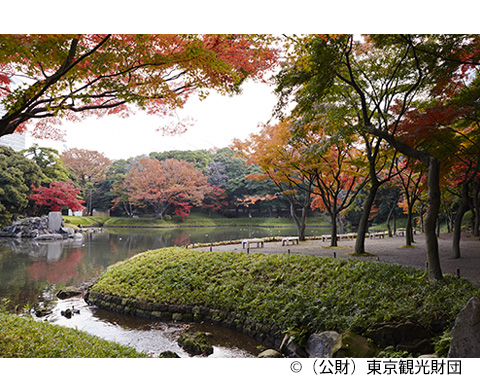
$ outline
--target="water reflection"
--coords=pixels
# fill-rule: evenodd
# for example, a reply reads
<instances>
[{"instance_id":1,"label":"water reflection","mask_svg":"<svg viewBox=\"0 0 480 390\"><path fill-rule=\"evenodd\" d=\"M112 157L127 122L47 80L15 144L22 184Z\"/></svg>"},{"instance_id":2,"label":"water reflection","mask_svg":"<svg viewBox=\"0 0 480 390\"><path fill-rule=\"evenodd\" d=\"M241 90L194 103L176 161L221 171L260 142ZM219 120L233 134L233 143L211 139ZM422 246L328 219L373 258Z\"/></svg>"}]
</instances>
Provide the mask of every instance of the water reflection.
<instances>
[{"instance_id":1,"label":"water reflection","mask_svg":"<svg viewBox=\"0 0 480 390\"><path fill-rule=\"evenodd\" d=\"M156 229L141 228L135 229L109 229L101 233L88 234L81 240L66 240L49 242L14 239L0 239L0 300L9 300L7 307L10 311L23 308L28 305L49 314L39 319L67 326L75 327L106 339L119 342L156 355L166 350L171 350L182 356L189 355L176 344L176 338L183 325L156 322L117 314L86 305L80 297L64 301L56 299L55 294L56 290L64 285L72 285L77 286L94 281L109 266L144 251L158 248L260 237L295 235L295 228L221 227L208 228ZM214 334L214 353L211 357L249 357L258 354L257 341L225 328L213 327L209 324L195 324L201 331L208 331ZM73 306L81 312L68 319L60 315L61 311ZM323 234L317 228L307 232L307 236Z\"/></svg>"},{"instance_id":2,"label":"water reflection","mask_svg":"<svg viewBox=\"0 0 480 390\"><path fill-rule=\"evenodd\" d=\"M140 351L146 352L152 356L156 356L165 351L171 351L176 353L181 357L192 357L178 345L177 340L185 325L181 323L155 321L136 317L122 315L87 305L83 299L77 297L58 301L52 313L42 318L49 322L68 327L79 329L107 340L130 346ZM247 336L222 327L206 324L193 324L192 328L196 331L210 332L213 336L212 340L214 351L210 358L227 357L253 357L259 354L258 342ZM73 307L80 312L69 318L62 316L60 312Z\"/></svg>"},{"instance_id":3,"label":"water reflection","mask_svg":"<svg viewBox=\"0 0 480 390\"><path fill-rule=\"evenodd\" d=\"M34 305L43 297L43 293L49 286L70 285L78 285L95 280L108 266L147 250L173 246L183 246L192 244L234 240L245 238L276 236L283 236L295 234L295 228L222 227L210 227L208 228L157 229L140 228L134 229L109 229L101 233L88 234L81 240L64 240L47 242L31 240L9 239L0 239L0 299L8 299L12 307L22 307L26 304ZM308 231L308 235L319 235L318 229Z\"/></svg>"}]
</instances>

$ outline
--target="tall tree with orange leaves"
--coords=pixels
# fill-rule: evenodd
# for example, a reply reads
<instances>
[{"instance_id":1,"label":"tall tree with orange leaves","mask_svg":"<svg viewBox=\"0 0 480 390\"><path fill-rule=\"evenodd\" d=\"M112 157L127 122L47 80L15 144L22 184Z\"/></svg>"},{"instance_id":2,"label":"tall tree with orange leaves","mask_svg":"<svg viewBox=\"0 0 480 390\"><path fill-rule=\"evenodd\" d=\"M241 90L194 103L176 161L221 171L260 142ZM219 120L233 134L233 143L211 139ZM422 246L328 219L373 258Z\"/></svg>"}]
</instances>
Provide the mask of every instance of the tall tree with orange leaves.
<instances>
[{"instance_id":1,"label":"tall tree with orange leaves","mask_svg":"<svg viewBox=\"0 0 480 390\"><path fill-rule=\"evenodd\" d=\"M190 163L180 160L168 159L161 162L155 158L142 158L130 171L125 177L123 187L130 202L140 207L151 206L155 213L157 218L163 218L169 210L175 212L177 208L181 208L178 213L183 218L190 211L191 205L200 206L202 203L206 194L211 192L211 188L205 176Z\"/></svg>"},{"instance_id":2,"label":"tall tree with orange leaves","mask_svg":"<svg viewBox=\"0 0 480 390\"><path fill-rule=\"evenodd\" d=\"M104 180L107 172L112 163L103 153L84 149L72 148L62 154L62 159L64 167L71 170L76 177L78 184L82 191L83 198L87 200L87 209L88 215L91 215L93 209L92 198L98 184L103 180Z\"/></svg>"},{"instance_id":3,"label":"tall tree with orange leaves","mask_svg":"<svg viewBox=\"0 0 480 390\"><path fill-rule=\"evenodd\" d=\"M354 145L355 138L347 135L334 134L330 131L336 124L324 122L294 124L292 120L285 120L274 126L266 126L260 133L252 135L246 142L235 141L235 147L248 157L250 163L258 164L265 174L250 177L254 179L271 178L281 191L289 200L292 210L292 216L295 220L300 237L304 237L304 232L306 220L306 212L309 208L322 210L330 216L332 225L331 246L337 246L337 221L341 212L349 207L367 181L368 175L362 153ZM294 211L295 205L302 203L302 216L297 216ZM301 126L302 130L298 129L294 137L293 126Z\"/></svg>"},{"instance_id":4,"label":"tall tree with orange leaves","mask_svg":"<svg viewBox=\"0 0 480 390\"><path fill-rule=\"evenodd\" d=\"M28 123L35 123L33 132L37 135L52 137L59 134L61 119L78 120L89 114L126 116L137 109L163 117L184 104L189 95L195 90L204 97L211 88L225 94L235 92L246 78L261 80L263 75L275 65L278 56L265 36L228 34L224 35L176 34L143 35L90 34L18 35L0 35L0 136L25 130ZM179 128L173 127L173 131L181 131L181 123Z\"/></svg>"},{"instance_id":5,"label":"tall tree with orange leaves","mask_svg":"<svg viewBox=\"0 0 480 390\"><path fill-rule=\"evenodd\" d=\"M255 180L263 180L270 179L278 188L280 193L288 200L290 207L290 214L295 223L300 241L305 239L305 233L307 213L310 208L312 180L308 180L303 172L299 170L298 166L302 157L294 147L289 144L290 138L290 123L286 120L274 125L264 126L259 133L251 134L248 140L243 141L235 139L233 145L236 151L247 159L247 164L254 164L260 167L263 173L251 174L246 177ZM300 215L295 211L300 208Z\"/></svg>"},{"instance_id":6,"label":"tall tree with orange leaves","mask_svg":"<svg viewBox=\"0 0 480 390\"><path fill-rule=\"evenodd\" d=\"M327 134L317 133L307 143L303 142L305 148L302 152L306 162L302 169L308 177L312 178L313 197L311 208L324 210L329 214L331 221L331 246L337 246L337 224L342 212L350 206L368 181L369 174L362 151L357 148L352 141L337 135L329 137Z\"/></svg>"}]
</instances>

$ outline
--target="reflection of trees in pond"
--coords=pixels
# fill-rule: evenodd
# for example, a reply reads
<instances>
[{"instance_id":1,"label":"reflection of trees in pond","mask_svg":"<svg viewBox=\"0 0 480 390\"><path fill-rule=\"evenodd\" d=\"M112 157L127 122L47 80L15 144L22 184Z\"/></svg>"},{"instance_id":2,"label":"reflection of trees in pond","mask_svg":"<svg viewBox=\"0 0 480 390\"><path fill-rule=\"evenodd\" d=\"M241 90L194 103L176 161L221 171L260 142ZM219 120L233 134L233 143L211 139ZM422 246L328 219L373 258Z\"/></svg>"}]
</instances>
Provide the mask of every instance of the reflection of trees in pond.
<instances>
[{"instance_id":1,"label":"reflection of trees in pond","mask_svg":"<svg viewBox=\"0 0 480 390\"><path fill-rule=\"evenodd\" d=\"M83 259L85 255L81 250L77 249L72 251L64 258L54 262L44 261L38 261L26 267L30 279L34 281L45 280L51 284L68 283L76 279L79 275L79 269L83 263L82 259Z\"/></svg>"},{"instance_id":2,"label":"reflection of trees in pond","mask_svg":"<svg viewBox=\"0 0 480 390\"><path fill-rule=\"evenodd\" d=\"M0 298L9 298L13 306L23 307L27 303L35 304L42 292L49 284L65 283L77 285L95 279L109 266L117 262L125 260L143 251L176 245L183 246L188 244L235 240L251 237L261 237L284 236L295 234L296 228L265 228L245 227L215 227L160 229L109 229L105 232L88 235L80 242L68 240L46 243L35 242L34 240L16 240L8 239L0 240ZM316 235L325 234L320 227L307 231L307 235Z\"/></svg>"},{"instance_id":3,"label":"reflection of trees in pond","mask_svg":"<svg viewBox=\"0 0 480 390\"><path fill-rule=\"evenodd\" d=\"M190 236L185 233L186 232L181 232L180 235L179 235L173 239L173 242L175 246L185 246L190 244Z\"/></svg>"}]
</instances>

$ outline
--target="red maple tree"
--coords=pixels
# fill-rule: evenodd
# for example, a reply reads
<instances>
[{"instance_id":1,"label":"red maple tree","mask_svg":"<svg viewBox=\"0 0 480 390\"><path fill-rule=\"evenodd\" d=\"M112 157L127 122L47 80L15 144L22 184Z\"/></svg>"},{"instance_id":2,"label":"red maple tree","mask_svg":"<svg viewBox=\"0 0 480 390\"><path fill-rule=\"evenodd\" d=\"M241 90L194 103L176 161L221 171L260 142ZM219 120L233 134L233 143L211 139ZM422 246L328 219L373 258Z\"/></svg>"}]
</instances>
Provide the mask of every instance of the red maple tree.
<instances>
[{"instance_id":1,"label":"red maple tree","mask_svg":"<svg viewBox=\"0 0 480 390\"><path fill-rule=\"evenodd\" d=\"M82 204L84 201L77 198L80 192L80 189L74 187L73 182L52 181L49 185L49 187L44 187L42 186L38 188L32 186L34 193L30 197L30 199L34 200L36 205L43 206L47 206L51 207L51 211L60 211L64 206L74 211L79 211L85 208Z\"/></svg>"}]
</instances>

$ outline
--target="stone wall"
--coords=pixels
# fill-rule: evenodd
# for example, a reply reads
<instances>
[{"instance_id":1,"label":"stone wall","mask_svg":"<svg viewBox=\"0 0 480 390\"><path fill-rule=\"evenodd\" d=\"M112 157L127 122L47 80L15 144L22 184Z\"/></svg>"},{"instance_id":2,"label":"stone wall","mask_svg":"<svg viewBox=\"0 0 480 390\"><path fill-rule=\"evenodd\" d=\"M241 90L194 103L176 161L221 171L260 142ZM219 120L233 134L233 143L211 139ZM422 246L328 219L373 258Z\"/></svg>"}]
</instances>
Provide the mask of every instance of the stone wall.
<instances>
[{"instance_id":1,"label":"stone wall","mask_svg":"<svg viewBox=\"0 0 480 390\"><path fill-rule=\"evenodd\" d=\"M270 326L253 321L246 318L237 313L232 313L201 306L175 305L146 302L114 296L101 294L94 292L88 292L84 299L89 303L108 310L124 314L157 320L166 321L201 322L206 322L224 326L238 331L276 348L280 347L284 336L281 329L277 326Z\"/></svg>"}]
</instances>

